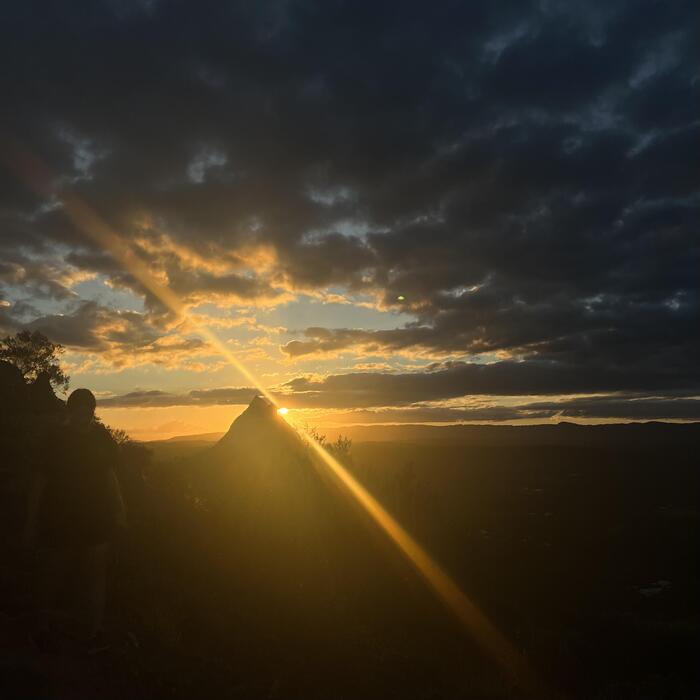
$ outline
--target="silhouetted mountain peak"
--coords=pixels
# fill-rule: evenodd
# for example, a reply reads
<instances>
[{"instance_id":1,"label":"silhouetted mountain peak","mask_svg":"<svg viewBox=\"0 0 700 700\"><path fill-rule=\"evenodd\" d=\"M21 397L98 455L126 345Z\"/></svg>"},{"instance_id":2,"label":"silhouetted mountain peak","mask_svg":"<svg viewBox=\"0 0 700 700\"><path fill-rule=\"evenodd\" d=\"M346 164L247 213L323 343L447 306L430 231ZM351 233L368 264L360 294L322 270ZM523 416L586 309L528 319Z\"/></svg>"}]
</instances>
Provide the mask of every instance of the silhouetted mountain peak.
<instances>
[{"instance_id":1,"label":"silhouetted mountain peak","mask_svg":"<svg viewBox=\"0 0 700 700\"><path fill-rule=\"evenodd\" d=\"M292 445L300 440L293 429L277 412L276 407L264 396L256 395L243 413L235 419L224 437L217 443L217 447L233 447L248 448L253 447L263 451L285 444Z\"/></svg>"},{"instance_id":2,"label":"silhouetted mountain peak","mask_svg":"<svg viewBox=\"0 0 700 700\"><path fill-rule=\"evenodd\" d=\"M242 415L251 414L262 416L267 416L276 414L276 410L273 404L268 399L261 395L256 395Z\"/></svg>"}]
</instances>

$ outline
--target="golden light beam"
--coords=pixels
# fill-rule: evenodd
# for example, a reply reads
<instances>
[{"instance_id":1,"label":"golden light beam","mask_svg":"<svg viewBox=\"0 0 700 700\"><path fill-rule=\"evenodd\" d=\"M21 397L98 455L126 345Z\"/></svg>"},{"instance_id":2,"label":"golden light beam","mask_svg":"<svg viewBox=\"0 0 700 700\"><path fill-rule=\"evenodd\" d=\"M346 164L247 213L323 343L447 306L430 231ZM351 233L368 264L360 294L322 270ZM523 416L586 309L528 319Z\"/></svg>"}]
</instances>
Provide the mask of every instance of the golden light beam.
<instances>
[{"instance_id":1,"label":"golden light beam","mask_svg":"<svg viewBox=\"0 0 700 700\"><path fill-rule=\"evenodd\" d=\"M538 685L524 658L495 626L466 595L454 581L400 524L386 510L369 491L358 482L343 465L316 440L308 435L307 442L341 485L356 499L373 520L389 537L436 593L471 633L479 645L499 662L522 687L532 690Z\"/></svg>"},{"instance_id":2,"label":"golden light beam","mask_svg":"<svg viewBox=\"0 0 700 700\"><path fill-rule=\"evenodd\" d=\"M189 325L224 357L242 375L269 400L274 403L273 397L252 372L242 363L235 356L221 339L207 326L196 319L173 291L155 278L144 261L136 255L123 241L120 236L80 199L69 193L60 193L59 197L65 211L76 227L108 251L150 292L179 319L187 321Z\"/></svg>"},{"instance_id":3,"label":"golden light beam","mask_svg":"<svg viewBox=\"0 0 700 700\"><path fill-rule=\"evenodd\" d=\"M6 149L11 167L24 182L33 190L47 197L52 197L61 203L63 210L79 231L110 253L117 260L155 297L179 319L185 320L226 359L271 402L275 403L271 394L247 367L240 362L220 338L209 328L187 312L187 307L173 291L154 276L147 265L101 217L80 198L56 185L56 180L44 163L24 149L15 141L9 141Z\"/></svg>"},{"instance_id":4,"label":"golden light beam","mask_svg":"<svg viewBox=\"0 0 700 700\"><path fill-rule=\"evenodd\" d=\"M454 581L417 542L349 472L345 467L305 430L296 427L320 460L339 484L358 502L369 516L389 538L472 635L480 646L497 660L522 687L532 689L536 687L535 679L523 657L494 625L465 594ZM77 196L55 185L56 179L39 159L29 153L15 141L8 140L5 149L11 169L33 190L48 197L53 197L61 203L66 214L82 233L113 255L147 290L180 319L185 320L263 395L276 407L277 401L256 376L240 361L214 332L188 314L187 307L173 291L155 277L146 264L100 216ZM284 411L279 411L279 416L284 417Z\"/></svg>"}]
</instances>

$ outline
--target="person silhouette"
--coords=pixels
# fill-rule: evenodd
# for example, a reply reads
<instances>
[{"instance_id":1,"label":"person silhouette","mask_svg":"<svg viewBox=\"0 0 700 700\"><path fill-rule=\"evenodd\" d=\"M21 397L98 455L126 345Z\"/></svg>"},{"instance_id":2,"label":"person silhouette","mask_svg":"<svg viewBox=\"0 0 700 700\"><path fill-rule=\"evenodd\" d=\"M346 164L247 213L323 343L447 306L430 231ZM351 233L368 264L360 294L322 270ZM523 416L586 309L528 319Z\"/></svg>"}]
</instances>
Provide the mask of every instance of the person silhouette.
<instances>
[{"instance_id":1,"label":"person silhouette","mask_svg":"<svg viewBox=\"0 0 700 700\"><path fill-rule=\"evenodd\" d=\"M36 588L38 639L48 639L64 634L86 641L94 640L101 629L105 603L106 577L111 542L119 527L126 525L125 510L115 471L118 458L118 449L108 430L95 419L96 400L88 389L77 389L67 398L64 424L49 433L39 456L30 492L25 539L37 549Z\"/></svg>"}]
</instances>

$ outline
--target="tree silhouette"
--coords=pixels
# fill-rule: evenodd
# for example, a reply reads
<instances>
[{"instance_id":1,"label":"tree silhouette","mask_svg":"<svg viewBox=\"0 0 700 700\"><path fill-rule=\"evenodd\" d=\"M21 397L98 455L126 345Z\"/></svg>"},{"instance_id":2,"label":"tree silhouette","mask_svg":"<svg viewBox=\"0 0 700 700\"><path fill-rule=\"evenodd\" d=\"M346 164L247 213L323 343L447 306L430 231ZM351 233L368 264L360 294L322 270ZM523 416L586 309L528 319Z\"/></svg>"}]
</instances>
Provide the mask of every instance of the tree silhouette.
<instances>
[{"instance_id":1,"label":"tree silhouette","mask_svg":"<svg viewBox=\"0 0 700 700\"><path fill-rule=\"evenodd\" d=\"M65 351L62 345L51 342L45 335L38 331L30 331L24 330L12 336L7 336L0 341L0 360L8 361L17 367L25 380L35 380L41 373L46 374L52 385L65 391L69 385L69 376L65 374L59 363L59 356Z\"/></svg>"},{"instance_id":2,"label":"tree silhouette","mask_svg":"<svg viewBox=\"0 0 700 700\"><path fill-rule=\"evenodd\" d=\"M310 427L306 424L305 430L308 435L335 456L339 458L349 458L352 446L352 439L343 435L339 435L335 442L331 443L327 441L325 434L321 434L316 427Z\"/></svg>"}]
</instances>

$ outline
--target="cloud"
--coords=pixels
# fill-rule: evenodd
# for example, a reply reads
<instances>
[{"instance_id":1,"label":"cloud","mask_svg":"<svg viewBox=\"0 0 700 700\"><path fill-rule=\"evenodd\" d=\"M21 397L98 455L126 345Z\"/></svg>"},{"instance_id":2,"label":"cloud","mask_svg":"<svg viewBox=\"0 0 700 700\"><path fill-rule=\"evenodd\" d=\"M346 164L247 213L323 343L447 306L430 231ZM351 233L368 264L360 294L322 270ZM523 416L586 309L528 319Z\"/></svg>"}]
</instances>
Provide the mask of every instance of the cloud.
<instances>
[{"instance_id":1,"label":"cloud","mask_svg":"<svg viewBox=\"0 0 700 700\"><path fill-rule=\"evenodd\" d=\"M209 390L194 390L184 394L178 394L157 390L145 390L131 392L123 395L101 398L98 403L101 407L109 408L147 407L156 408L175 406L240 405L247 405L258 392L254 389L246 388L222 388Z\"/></svg>"},{"instance_id":2,"label":"cloud","mask_svg":"<svg viewBox=\"0 0 700 700\"><path fill-rule=\"evenodd\" d=\"M305 406L338 407L400 406L429 401L436 401L476 395L497 396L525 396L609 392L642 392L646 391L669 392L700 390L700 375L696 370L692 379L685 376L680 377L671 369L650 373L649 368L638 369L633 366L615 368L597 367L583 373L580 366L550 362L528 362L502 361L489 364L453 362L432 371L407 373L360 372L332 375L321 378L295 378L283 387L297 400L302 400Z\"/></svg>"},{"instance_id":3,"label":"cloud","mask_svg":"<svg viewBox=\"0 0 700 700\"><path fill-rule=\"evenodd\" d=\"M212 351L202 339L186 332L185 323L166 331L152 323L152 319L148 314L105 307L93 301L79 302L67 313L41 315L24 324L12 312L12 307L0 307L0 327L4 332L11 333L24 329L40 331L53 341L65 346L72 353L68 356L70 372L92 370L107 371L148 364L160 365L168 369L185 368L197 371L214 368L216 359L212 358Z\"/></svg>"},{"instance_id":4,"label":"cloud","mask_svg":"<svg viewBox=\"0 0 700 700\"><path fill-rule=\"evenodd\" d=\"M347 353L469 359L481 354L524 360L523 366L462 369L456 385L468 393L474 385L514 394L528 390L648 390L695 386L699 344L697 143L698 139L695 10L691 2L613 2L524 4L476 2L450 8L406 6L397 14L393 3L197 3L136 3L120 13L100 2L70 13L30 1L8 7L0 34L1 85L7 103L5 128L48 162L59 180L95 208L157 276L192 306L212 300L226 306L276 306L304 292L354 295L412 317L413 323L386 330L311 327L282 347L289 362ZM146 300L146 318L112 316L92 308L62 317L39 310L32 321L88 350L165 357L151 333L163 311L132 277L81 236L57 205L28 191L4 168L0 177L0 281L3 297L17 302L17 284L29 303L46 296L71 303L77 275L104 274L115 288L129 288ZM431 394L437 377L398 379L375 373L376 386L402 401ZM382 400L361 375L358 393ZM108 329L110 324L128 324L129 333Z\"/></svg>"},{"instance_id":5,"label":"cloud","mask_svg":"<svg viewBox=\"0 0 700 700\"><path fill-rule=\"evenodd\" d=\"M633 393L585 397L561 397L548 401L526 401L509 405L487 404L457 405L419 404L400 407L365 408L356 396L352 410L336 410L326 414L325 419L338 423L447 423L471 421L482 422L496 422L522 420L548 420L556 418L587 419L646 420L670 419L700 422L700 397L670 396L642 397ZM122 395L100 398L99 405L104 408L157 408L183 406L247 405L257 393L253 388L222 388L209 390L195 390L180 394L154 390L141 390ZM341 396L329 394L319 401L318 396L310 396L303 391L290 393L278 392L277 397L280 402L297 409L319 407L347 408L347 401Z\"/></svg>"},{"instance_id":6,"label":"cloud","mask_svg":"<svg viewBox=\"0 0 700 700\"><path fill-rule=\"evenodd\" d=\"M81 270L58 262L55 255L44 257L26 255L19 249L7 250L5 256L0 264L0 287L20 288L25 296L36 299L75 300L78 296L72 288L78 283L92 278L95 273L89 270Z\"/></svg>"},{"instance_id":7,"label":"cloud","mask_svg":"<svg viewBox=\"0 0 700 700\"><path fill-rule=\"evenodd\" d=\"M26 326L31 330L38 330L56 342L75 349L96 351L104 350L112 343L134 347L149 345L157 341L158 335L148 324L143 315L136 312L114 310L100 305L95 302L83 302L70 314L55 314L38 317Z\"/></svg>"},{"instance_id":8,"label":"cloud","mask_svg":"<svg viewBox=\"0 0 700 700\"><path fill-rule=\"evenodd\" d=\"M579 398L559 403L532 403L527 408L532 411L550 412L554 415L575 418L619 418L631 420L660 420L671 419L693 421L700 421L700 397L662 397L614 396L612 397L601 397Z\"/></svg>"},{"instance_id":9,"label":"cloud","mask_svg":"<svg viewBox=\"0 0 700 700\"><path fill-rule=\"evenodd\" d=\"M602 397L566 399L549 402L532 402L507 406L448 407L432 406L422 406L398 408L361 409L329 414L326 418L336 423L435 423L529 421L546 421L554 419L589 420L593 419L634 421L663 420L700 421L700 398L661 397L645 398L617 396L600 396Z\"/></svg>"}]
</instances>

